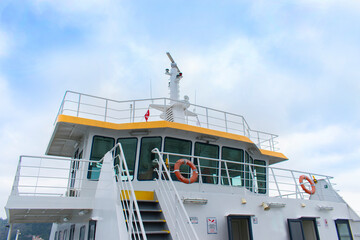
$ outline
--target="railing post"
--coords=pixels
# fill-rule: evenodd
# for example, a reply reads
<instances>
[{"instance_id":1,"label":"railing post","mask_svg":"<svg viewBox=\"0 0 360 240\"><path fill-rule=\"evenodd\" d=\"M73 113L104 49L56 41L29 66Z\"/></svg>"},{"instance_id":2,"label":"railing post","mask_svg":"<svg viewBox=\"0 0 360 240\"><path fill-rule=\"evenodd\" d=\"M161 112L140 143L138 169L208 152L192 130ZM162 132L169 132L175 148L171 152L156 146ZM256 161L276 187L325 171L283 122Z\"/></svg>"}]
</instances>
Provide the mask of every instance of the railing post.
<instances>
[{"instance_id":1,"label":"railing post","mask_svg":"<svg viewBox=\"0 0 360 240\"><path fill-rule=\"evenodd\" d=\"M302 196L300 189L299 191L298 185L296 181L296 179L292 170L291 173L295 184L296 190L296 199L298 199L298 193L300 196L302 200L303 198L303 194Z\"/></svg>"},{"instance_id":2,"label":"railing post","mask_svg":"<svg viewBox=\"0 0 360 240\"><path fill-rule=\"evenodd\" d=\"M132 121L133 123L135 120L135 108L136 110L135 105L135 101L133 101L133 107L132 114L133 112Z\"/></svg>"},{"instance_id":3,"label":"railing post","mask_svg":"<svg viewBox=\"0 0 360 240\"><path fill-rule=\"evenodd\" d=\"M227 118L227 116L226 112L224 112L225 126L226 132L228 132Z\"/></svg>"},{"instance_id":4,"label":"railing post","mask_svg":"<svg viewBox=\"0 0 360 240\"><path fill-rule=\"evenodd\" d=\"M208 113L208 108L206 108L206 116L207 128L209 128L209 124Z\"/></svg>"},{"instance_id":5,"label":"railing post","mask_svg":"<svg viewBox=\"0 0 360 240\"><path fill-rule=\"evenodd\" d=\"M40 162L37 175L35 189L34 194L35 196L37 192L38 182L40 175L41 168L42 162L42 158L40 158Z\"/></svg>"},{"instance_id":6,"label":"railing post","mask_svg":"<svg viewBox=\"0 0 360 240\"><path fill-rule=\"evenodd\" d=\"M257 132L258 143L258 147L261 148L261 144L260 139L259 132Z\"/></svg>"},{"instance_id":7,"label":"railing post","mask_svg":"<svg viewBox=\"0 0 360 240\"><path fill-rule=\"evenodd\" d=\"M133 107L132 109L132 104L130 104L130 112L129 121L131 124L131 119L132 113L133 109L132 111Z\"/></svg>"},{"instance_id":8,"label":"railing post","mask_svg":"<svg viewBox=\"0 0 360 240\"><path fill-rule=\"evenodd\" d=\"M243 128L243 132L244 136L246 136L245 123L244 117L241 117L242 121Z\"/></svg>"},{"instance_id":9,"label":"railing post","mask_svg":"<svg viewBox=\"0 0 360 240\"><path fill-rule=\"evenodd\" d=\"M279 194L280 198L282 198L281 192L279 186L277 182L276 177L274 173L273 168L269 168L271 169L274 180L275 183Z\"/></svg>"},{"instance_id":10,"label":"railing post","mask_svg":"<svg viewBox=\"0 0 360 240\"><path fill-rule=\"evenodd\" d=\"M108 100L107 98L105 104L105 109L104 122L106 122L107 114Z\"/></svg>"},{"instance_id":11,"label":"railing post","mask_svg":"<svg viewBox=\"0 0 360 240\"><path fill-rule=\"evenodd\" d=\"M228 163L224 162L227 175L229 183L229 187L230 185L232 188L232 183L228 170L227 164Z\"/></svg>"},{"instance_id":12,"label":"railing post","mask_svg":"<svg viewBox=\"0 0 360 240\"><path fill-rule=\"evenodd\" d=\"M13 224L10 224L7 237L7 240L10 240L11 238L11 234L13 226Z\"/></svg>"},{"instance_id":13,"label":"railing post","mask_svg":"<svg viewBox=\"0 0 360 240\"><path fill-rule=\"evenodd\" d=\"M80 106L81 100L81 94L79 93L78 105L77 110L77 117L79 117Z\"/></svg>"},{"instance_id":14,"label":"railing post","mask_svg":"<svg viewBox=\"0 0 360 240\"><path fill-rule=\"evenodd\" d=\"M19 191L18 189L20 176L21 166L22 161L22 157L20 155L18 165L16 173L14 180L13 186L12 190L11 195L18 195Z\"/></svg>"}]
</instances>

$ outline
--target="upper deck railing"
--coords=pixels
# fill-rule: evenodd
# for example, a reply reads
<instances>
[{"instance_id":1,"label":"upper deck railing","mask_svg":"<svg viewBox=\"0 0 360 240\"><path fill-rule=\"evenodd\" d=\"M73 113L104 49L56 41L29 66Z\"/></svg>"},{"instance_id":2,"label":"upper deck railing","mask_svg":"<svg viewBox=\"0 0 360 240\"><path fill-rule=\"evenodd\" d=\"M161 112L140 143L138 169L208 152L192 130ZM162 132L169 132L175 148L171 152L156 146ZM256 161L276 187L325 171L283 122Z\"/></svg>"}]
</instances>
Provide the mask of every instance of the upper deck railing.
<instances>
[{"instance_id":1,"label":"upper deck railing","mask_svg":"<svg viewBox=\"0 0 360 240\"><path fill-rule=\"evenodd\" d=\"M118 101L94 96L71 91L67 91L65 94L59 110L58 115L62 114L67 115L114 123L124 123L145 122L145 116L150 104L154 104L165 107L177 102L168 98L161 98L143 99L124 101ZM193 111L198 116L185 116L185 122L186 124L245 136L255 143L259 148L274 151L278 151L278 142L274 140L279 136L274 134L253 130L251 129L243 116L194 104L190 104L189 110ZM150 116L148 121L159 121L164 119L161 117L162 111L150 107Z\"/></svg>"},{"instance_id":2,"label":"upper deck railing","mask_svg":"<svg viewBox=\"0 0 360 240\"><path fill-rule=\"evenodd\" d=\"M236 162L228 160L209 158L191 155L187 155L155 151L156 154L169 161L169 169L171 173L171 177L174 181L178 181L173 173L174 159L186 158L193 162L196 166L199 173L199 177L196 184L205 185L212 184L234 188L239 188L243 187L254 193L266 195L272 197L286 198L309 199L310 195L304 193L299 183L299 176L304 175L310 177L314 177L319 181L326 181L329 188L333 189L332 177L315 173L272 167L242 162ZM19 162L13 186L11 195L16 196L80 197L87 196L89 192L94 192L97 186L93 184L87 184L83 185L83 181L88 181L87 176L89 163L99 163L99 161L92 161L81 159L75 159L39 156L21 156ZM189 171L182 172L185 177L189 177ZM306 188L310 188L308 182L304 181ZM120 176L119 179L127 180L129 178ZM333 196L328 196L327 199L333 198L336 200Z\"/></svg>"}]
</instances>

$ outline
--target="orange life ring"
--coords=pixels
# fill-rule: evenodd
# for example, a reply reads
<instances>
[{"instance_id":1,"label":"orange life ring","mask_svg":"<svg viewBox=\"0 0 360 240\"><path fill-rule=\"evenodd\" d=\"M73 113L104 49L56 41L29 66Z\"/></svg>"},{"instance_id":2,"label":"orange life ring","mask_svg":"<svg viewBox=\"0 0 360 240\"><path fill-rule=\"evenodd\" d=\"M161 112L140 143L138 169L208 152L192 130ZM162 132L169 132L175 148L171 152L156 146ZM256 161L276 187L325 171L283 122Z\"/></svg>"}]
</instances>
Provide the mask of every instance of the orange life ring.
<instances>
[{"instance_id":1,"label":"orange life ring","mask_svg":"<svg viewBox=\"0 0 360 240\"><path fill-rule=\"evenodd\" d=\"M303 175L302 174L299 178L299 182L303 190L307 193L311 195L315 193L316 190L314 182L307 176ZM309 182L311 186L311 190L307 189L304 184L303 181L305 179Z\"/></svg>"},{"instance_id":2,"label":"orange life ring","mask_svg":"<svg viewBox=\"0 0 360 240\"><path fill-rule=\"evenodd\" d=\"M180 159L175 163L174 168L174 172L178 180L184 183L188 184L193 183L197 180L198 177L198 173L195 165L190 161L186 159ZM180 173L179 169L181 165L182 165L185 164L189 166L192 170L192 176L189 178L191 179L186 178Z\"/></svg>"}]
</instances>

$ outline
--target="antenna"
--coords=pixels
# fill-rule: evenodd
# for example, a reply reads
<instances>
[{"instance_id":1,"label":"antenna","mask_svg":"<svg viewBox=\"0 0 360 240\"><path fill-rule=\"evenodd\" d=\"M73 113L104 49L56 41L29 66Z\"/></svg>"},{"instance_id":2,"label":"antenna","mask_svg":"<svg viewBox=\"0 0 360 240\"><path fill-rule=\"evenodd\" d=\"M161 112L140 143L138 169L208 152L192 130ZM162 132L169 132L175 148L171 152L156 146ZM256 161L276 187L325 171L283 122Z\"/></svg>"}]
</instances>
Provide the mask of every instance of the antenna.
<instances>
[{"instance_id":1,"label":"antenna","mask_svg":"<svg viewBox=\"0 0 360 240\"><path fill-rule=\"evenodd\" d=\"M168 57L171 62L172 63L176 64L174 60L169 52L166 52L166 53ZM177 65L175 66L179 72L181 72Z\"/></svg>"},{"instance_id":2,"label":"antenna","mask_svg":"<svg viewBox=\"0 0 360 240\"><path fill-rule=\"evenodd\" d=\"M175 62L172 57L170 53L168 52L166 52L166 53L168 57L172 63L176 63Z\"/></svg>"}]
</instances>

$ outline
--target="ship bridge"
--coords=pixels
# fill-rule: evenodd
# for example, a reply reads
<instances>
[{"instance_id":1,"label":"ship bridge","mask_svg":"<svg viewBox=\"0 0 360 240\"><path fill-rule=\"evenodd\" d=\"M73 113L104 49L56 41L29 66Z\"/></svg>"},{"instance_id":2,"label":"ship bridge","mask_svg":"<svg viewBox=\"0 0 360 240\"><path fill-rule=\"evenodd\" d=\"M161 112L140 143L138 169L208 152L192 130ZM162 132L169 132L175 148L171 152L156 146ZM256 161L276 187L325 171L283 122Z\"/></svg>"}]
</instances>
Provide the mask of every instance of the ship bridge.
<instances>
[{"instance_id":1,"label":"ship bridge","mask_svg":"<svg viewBox=\"0 0 360 240\"><path fill-rule=\"evenodd\" d=\"M71 91L65 93L54 124L54 130L46 151L47 156L21 156L19 162L11 193L6 207L9 223L44 222L54 222L50 239L62 240L69 231L73 239L127 239L176 239L180 240L219 239L233 239L231 234L238 234L240 225L247 230L241 235L246 239L266 239L270 235L277 239L288 239L288 234L302 233L314 239L333 239L338 229L351 226L360 233L360 219L347 205L333 187L331 176L274 167L274 164L287 160L286 156L278 151L277 135L251 129L243 116L190 103L186 95L182 101L179 96L179 83L183 76L177 65L168 53L172 67L164 72L169 76L170 98L157 98L119 101ZM334 224L321 228L317 222L319 219L325 222L334 220Z\"/></svg>"}]
</instances>

